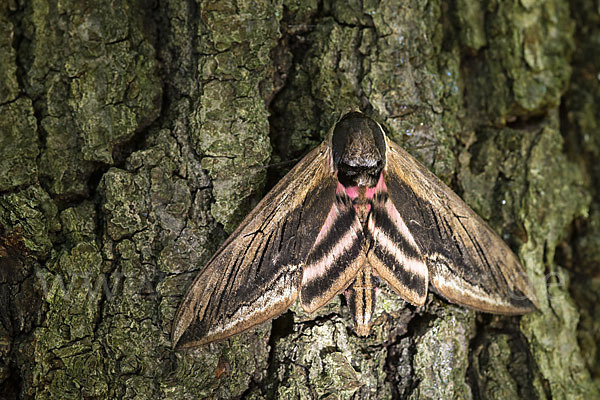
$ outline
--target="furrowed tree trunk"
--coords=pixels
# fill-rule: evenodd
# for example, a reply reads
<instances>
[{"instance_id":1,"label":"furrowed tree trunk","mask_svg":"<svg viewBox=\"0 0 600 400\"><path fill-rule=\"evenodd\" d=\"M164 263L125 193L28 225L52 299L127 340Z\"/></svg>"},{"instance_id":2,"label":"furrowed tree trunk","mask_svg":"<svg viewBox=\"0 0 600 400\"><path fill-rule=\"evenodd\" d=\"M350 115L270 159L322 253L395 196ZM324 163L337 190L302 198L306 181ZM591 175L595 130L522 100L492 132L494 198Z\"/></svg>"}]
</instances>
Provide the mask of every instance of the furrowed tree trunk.
<instances>
[{"instance_id":1,"label":"furrowed tree trunk","mask_svg":"<svg viewBox=\"0 0 600 400\"><path fill-rule=\"evenodd\" d=\"M10 0L0 4L0 234L0 398L73 399L301 398L520 399L599 399L600 265L600 5L592 0L504 1L242 1L78 1ZM368 111L386 127L390 135L455 190L501 235L520 257L534 285L541 310L519 318L480 314L449 303L430 293L425 307L411 307L384 286L379 290L375 325L369 338L356 337L346 305L340 297L311 316L295 305L279 318L246 333L193 350L173 351L169 333L177 306L195 274L258 200L301 156L321 142L342 112L351 108Z\"/></svg>"}]
</instances>

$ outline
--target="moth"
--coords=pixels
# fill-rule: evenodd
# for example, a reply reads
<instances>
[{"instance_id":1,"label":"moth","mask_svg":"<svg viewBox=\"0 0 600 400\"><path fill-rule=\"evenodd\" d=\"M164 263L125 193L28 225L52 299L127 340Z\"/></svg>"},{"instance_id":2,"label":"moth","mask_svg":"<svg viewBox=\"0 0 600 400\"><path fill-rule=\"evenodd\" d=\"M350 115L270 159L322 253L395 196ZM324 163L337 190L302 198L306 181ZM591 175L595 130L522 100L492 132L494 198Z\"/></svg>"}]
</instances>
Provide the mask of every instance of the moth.
<instances>
[{"instance_id":1,"label":"moth","mask_svg":"<svg viewBox=\"0 0 600 400\"><path fill-rule=\"evenodd\" d=\"M480 311L503 314L523 314L537 309L537 301L532 287L518 258L491 228L449 188L404 150L387 138L381 126L365 114L350 111L337 122L326 141L303 158L264 198L233 233L195 278L176 314L172 334L173 346L190 347L224 339L280 315L298 298L304 310L314 312L340 293L344 293L358 335L369 335L375 307L377 282L383 280L406 301L418 306L424 305L429 287L449 301Z\"/></svg>"}]
</instances>

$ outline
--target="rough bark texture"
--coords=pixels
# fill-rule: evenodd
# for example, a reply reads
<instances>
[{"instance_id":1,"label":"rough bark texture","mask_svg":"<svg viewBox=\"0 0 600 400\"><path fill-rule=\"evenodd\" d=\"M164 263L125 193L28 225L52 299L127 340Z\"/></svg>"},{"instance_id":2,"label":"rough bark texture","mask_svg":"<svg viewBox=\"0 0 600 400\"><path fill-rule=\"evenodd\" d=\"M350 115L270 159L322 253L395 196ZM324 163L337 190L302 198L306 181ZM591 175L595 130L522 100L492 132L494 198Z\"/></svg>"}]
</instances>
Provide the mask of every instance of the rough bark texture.
<instances>
[{"instance_id":1,"label":"rough bark texture","mask_svg":"<svg viewBox=\"0 0 600 400\"><path fill-rule=\"evenodd\" d=\"M494 0L488 1L326 0L98 1L11 0L0 2L0 206L0 393L2 398L74 399L89 398L273 398L548 399L599 398L600 358L600 163L600 2L591 0ZM305 315L297 305L277 320L226 341L190 351L174 352L168 339L173 315L192 277L247 212L298 157L317 144L347 106L371 110L399 142L449 184L502 235L523 260L540 300L541 311L519 318L483 315L449 304L432 294L423 308L410 307L384 287L379 294L376 325L368 339L354 336L346 306L338 299L314 315Z\"/></svg>"}]
</instances>

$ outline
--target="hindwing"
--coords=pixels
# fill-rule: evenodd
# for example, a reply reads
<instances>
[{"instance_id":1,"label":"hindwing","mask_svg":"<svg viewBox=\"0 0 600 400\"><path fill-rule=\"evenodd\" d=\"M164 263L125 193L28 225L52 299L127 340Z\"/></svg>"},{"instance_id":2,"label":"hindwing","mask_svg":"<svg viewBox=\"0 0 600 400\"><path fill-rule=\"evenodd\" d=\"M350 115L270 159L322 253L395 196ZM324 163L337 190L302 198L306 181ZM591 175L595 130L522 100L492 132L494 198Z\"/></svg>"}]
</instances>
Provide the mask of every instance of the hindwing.
<instances>
[{"instance_id":1,"label":"hindwing","mask_svg":"<svg viewBox=\"0 0 600 400\"><path fill-rule=\"evenodd\" d=\"M306 311L312 312L329 302L331 298L345 289L352 282L359 270L366 263L365 252L365 239L360 221L349 197L344 194L343 189L338 191L336 199L318 236L313 247L307 257L302 279L301 298L301 304Z\"/></svg>"},{"instance_id":2,"label":"hindwing","mask_svg":"<svg viewBox=\"0 0 600 400\"><path fill-rule=\"evenodd\" d=\"M371 236L371 245L368 255L368 260L378 274L382 278L406 300L415 305L423 305L426 299L429 275L427 266L420 247L417 243L406 223L390 199L384 184L380 184L372 202L372 207L368 222L368 231Z\"/></svg>"}]
</instances>

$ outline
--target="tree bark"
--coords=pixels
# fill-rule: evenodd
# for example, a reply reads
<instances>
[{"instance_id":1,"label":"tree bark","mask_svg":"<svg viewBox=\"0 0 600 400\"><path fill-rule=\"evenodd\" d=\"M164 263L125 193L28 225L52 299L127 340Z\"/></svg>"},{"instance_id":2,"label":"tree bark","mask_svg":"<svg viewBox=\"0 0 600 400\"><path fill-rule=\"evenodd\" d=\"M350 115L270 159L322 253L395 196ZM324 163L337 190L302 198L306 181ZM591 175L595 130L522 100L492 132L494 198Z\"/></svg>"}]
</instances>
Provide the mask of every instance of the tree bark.
<instances>
[{"instance_id":1,"label":"tree bark","mask_svg":"<svg viewBox=\"0 0 600 400\"><path fill-rule=\"evenodd\" d=\"M598 341L600 334L600 163L600 6L592 0L502 1L263 1L79 1L11 0L0 5L0 193L0 397L9 399L132 398L279 398L542 399L600 398ZM357 107L374 115L395 139L459 193L504 238L522 260L535 287L541 310L520 318L480 314L446 302L430 293L425 307L409 306L385 286L380 289L373 333L365 339L355 336L347 308L340 297L311 316L296 305L276 320L222 342L187 351L173 351L169 337L174 313L193 276L266 191L304 154L319 143L344 110Z\"/></svg>"}]
</instances>

